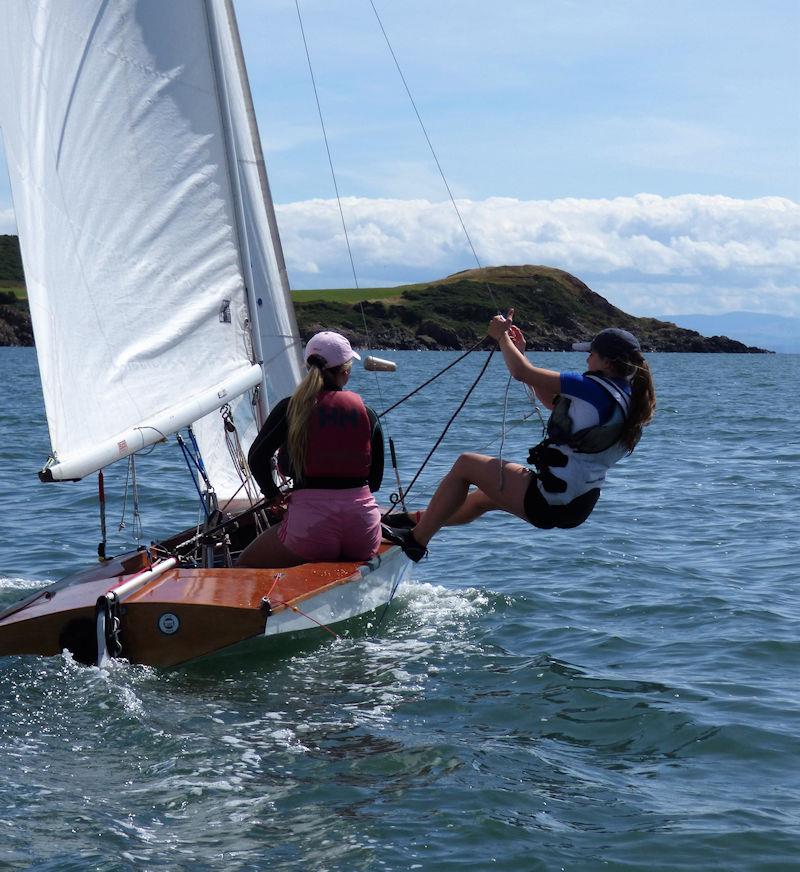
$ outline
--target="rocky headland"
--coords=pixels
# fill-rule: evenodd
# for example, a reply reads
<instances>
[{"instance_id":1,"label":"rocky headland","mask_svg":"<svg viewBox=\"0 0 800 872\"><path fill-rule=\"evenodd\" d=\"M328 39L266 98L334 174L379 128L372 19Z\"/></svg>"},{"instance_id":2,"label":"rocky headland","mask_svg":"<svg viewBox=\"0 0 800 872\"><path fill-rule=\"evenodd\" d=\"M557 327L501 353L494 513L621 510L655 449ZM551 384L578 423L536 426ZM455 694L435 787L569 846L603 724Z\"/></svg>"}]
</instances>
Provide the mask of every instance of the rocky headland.
<instances>
[{"instance_id":1,"label":"rocky headland","mask_svg":"<svg viewBox=\"0 0 800 872\"><path fill-rule=\"evenodd\" d=\"M529 351L569 351L573 342L588 340L601 329L610 326L622 327L636 333L646 351L681 352L769 353L723 336L705 337L695 331L681 328L670 322L632 316L614 306L576 277L562 270L541 266L524 265L495 267L465 271L431 282L397 288L397 295L353 303L338 302L325 299L297 302L295 306L300 332L305 340L322 328L343 332L356 346L395 349L465 349L485 335L487 323L497 310L495 303L504 310L515 308L515 321L525 334Z\"/></svg>"}]
</instances>

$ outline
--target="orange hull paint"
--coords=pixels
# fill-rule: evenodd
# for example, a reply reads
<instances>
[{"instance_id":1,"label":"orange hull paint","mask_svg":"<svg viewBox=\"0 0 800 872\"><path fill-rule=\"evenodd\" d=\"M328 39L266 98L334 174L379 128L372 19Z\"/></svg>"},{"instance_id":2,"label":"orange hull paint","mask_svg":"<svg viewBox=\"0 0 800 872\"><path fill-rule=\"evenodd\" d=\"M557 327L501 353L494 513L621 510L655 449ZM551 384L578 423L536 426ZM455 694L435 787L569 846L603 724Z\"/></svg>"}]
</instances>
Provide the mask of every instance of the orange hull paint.
<instances>
[{"instance_id":1,"label":"orange hull paint","mask_svg":"<svg viewBox=\"0 0 800 872\"><path fill-rule=\"evenodd\" d=\"M313 563L283 569L195 568L172 568L122 599L120 606L122 656L132 662L164 667L173 666L213 653L243 640L264 634L268 617L290 608L302 608L302 603L341 585L359 581L362 577L360 562ZM65 629L80 621L80 631L87 639L96 620L96 599L131 576L127 573L104 578L90 577L54 585L29 598L28 603L8 609L0 621L0 654L57 655L63 650ZM126 562L126 568L141 571L141 559L136 557ZM383 544L380 553L385 554L391 546Z\"/></svg>"}]
</instances>

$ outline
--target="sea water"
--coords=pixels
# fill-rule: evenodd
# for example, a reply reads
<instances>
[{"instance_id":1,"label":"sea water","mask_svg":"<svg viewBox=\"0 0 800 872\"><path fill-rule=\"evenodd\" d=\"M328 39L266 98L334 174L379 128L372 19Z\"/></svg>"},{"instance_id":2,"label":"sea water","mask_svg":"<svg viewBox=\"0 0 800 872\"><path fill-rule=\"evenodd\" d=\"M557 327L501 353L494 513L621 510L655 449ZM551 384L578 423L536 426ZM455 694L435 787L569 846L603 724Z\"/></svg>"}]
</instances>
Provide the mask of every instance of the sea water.
<instances>
[{"instance_id":1,"label":"sea water","mask_svg":"<svg viewBox=\"0 0 800 872\"><path fill-rule=\"evenodd\" d=\"M578 530L544 532L499 513L437 536L377 631L337 640L327 636L169 672L117 663L102 671L58 658L0 658L0 869L238 869L391 870L797 869L800 862L800 630L798 503L800 449L794 405L800 386L800 356L670 355L652 355L659 411L634 454L615 467L592 518ZM41 486L34 475L49 449L34 353L28 349L0 349L0 487L3 533L0 542L0 607L94 560L99 534L95 480ZM460 450L481 450L506 457L523 461L541 433L537 415L497 355L410 495L421 506ZM404 484L409 481L487 358L476 352L388 417ZM196 497L178 449L172 442L139 461L139 496L144 542L195 522ZM453 353L382 353L398 361L397 374L354 372L351 385L380 411L455 358ZM135 545L130 492L122 528L125 463L108 470L109 527L116 549ZM535 362L557 369L581 369L582 354L542 354ZM383 501L394 487L387 469Z\"/></svg>"}]
</instances>

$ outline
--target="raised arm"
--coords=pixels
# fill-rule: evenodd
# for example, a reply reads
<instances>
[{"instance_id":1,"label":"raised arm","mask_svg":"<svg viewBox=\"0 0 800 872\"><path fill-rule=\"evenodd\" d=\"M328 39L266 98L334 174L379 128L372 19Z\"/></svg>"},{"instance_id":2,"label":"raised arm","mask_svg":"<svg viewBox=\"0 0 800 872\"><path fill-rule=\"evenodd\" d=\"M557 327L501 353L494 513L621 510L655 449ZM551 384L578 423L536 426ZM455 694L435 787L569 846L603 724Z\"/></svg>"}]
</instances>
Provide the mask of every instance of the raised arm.
<instances>
[{"instance_id":1,"label":"raised arm","mask_svg":"<svg viewBox=\"0 0 800 872\"><path fill-rule=\"evenodd\" d=\"M531 386L539 400L548 408L552 408L556 397L560 392L560 372L533 366L524 355L525 341L523 334L513 323L514 310L510 308L508 318L501 315L494 316L488 327L488 335L497 341L508 369L512 377Z\"/></svg>"}]
</instances>

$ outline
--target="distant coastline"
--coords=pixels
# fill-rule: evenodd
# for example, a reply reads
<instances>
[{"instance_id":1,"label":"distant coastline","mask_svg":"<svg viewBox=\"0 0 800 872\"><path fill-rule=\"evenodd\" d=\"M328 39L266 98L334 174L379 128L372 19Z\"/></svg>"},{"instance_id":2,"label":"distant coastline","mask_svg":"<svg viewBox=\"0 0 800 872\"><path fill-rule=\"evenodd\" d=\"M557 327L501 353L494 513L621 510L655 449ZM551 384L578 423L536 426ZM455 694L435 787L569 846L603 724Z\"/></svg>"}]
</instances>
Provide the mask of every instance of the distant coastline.
<instances>
[{"instance_id":1,"label":"distant coastline","mask_svg":"<svg viewBox=\"0 0 800 872\"><path fill-rule=\"evenodd\" d=\"M718 314L679 314L668 316L669 320L683 327L698 331L704 335L717 334L733 336L744 343L770 349L777 353L800 354L800 317L748 311L732 311Z\"/></svg>"},{"instance_id":2,"label":"distant coastline","mask_svg":"<svg viewBox=\"0 0 800 872\"><path fill-rule=\"evenodd\" d=\"M472 346L485 336L486 325L498 307L515 309L515 320L525 334L529 351L570 351L573 342L587 340L606 326L620 326L635 332L647 351L718 353L772 353L765 349L751 346L725 336L706 336L668 321L632 316L618 309L576 277L560 269L543 266L525 265L468 270L431 282L387 288L292 292L299 331L304 340L320 329L334 329L346 335L355 346L389 349L461 350ZM0 235L0 346L31 346L34 342L17 237Z\"/></svg>"}]
</instances>

